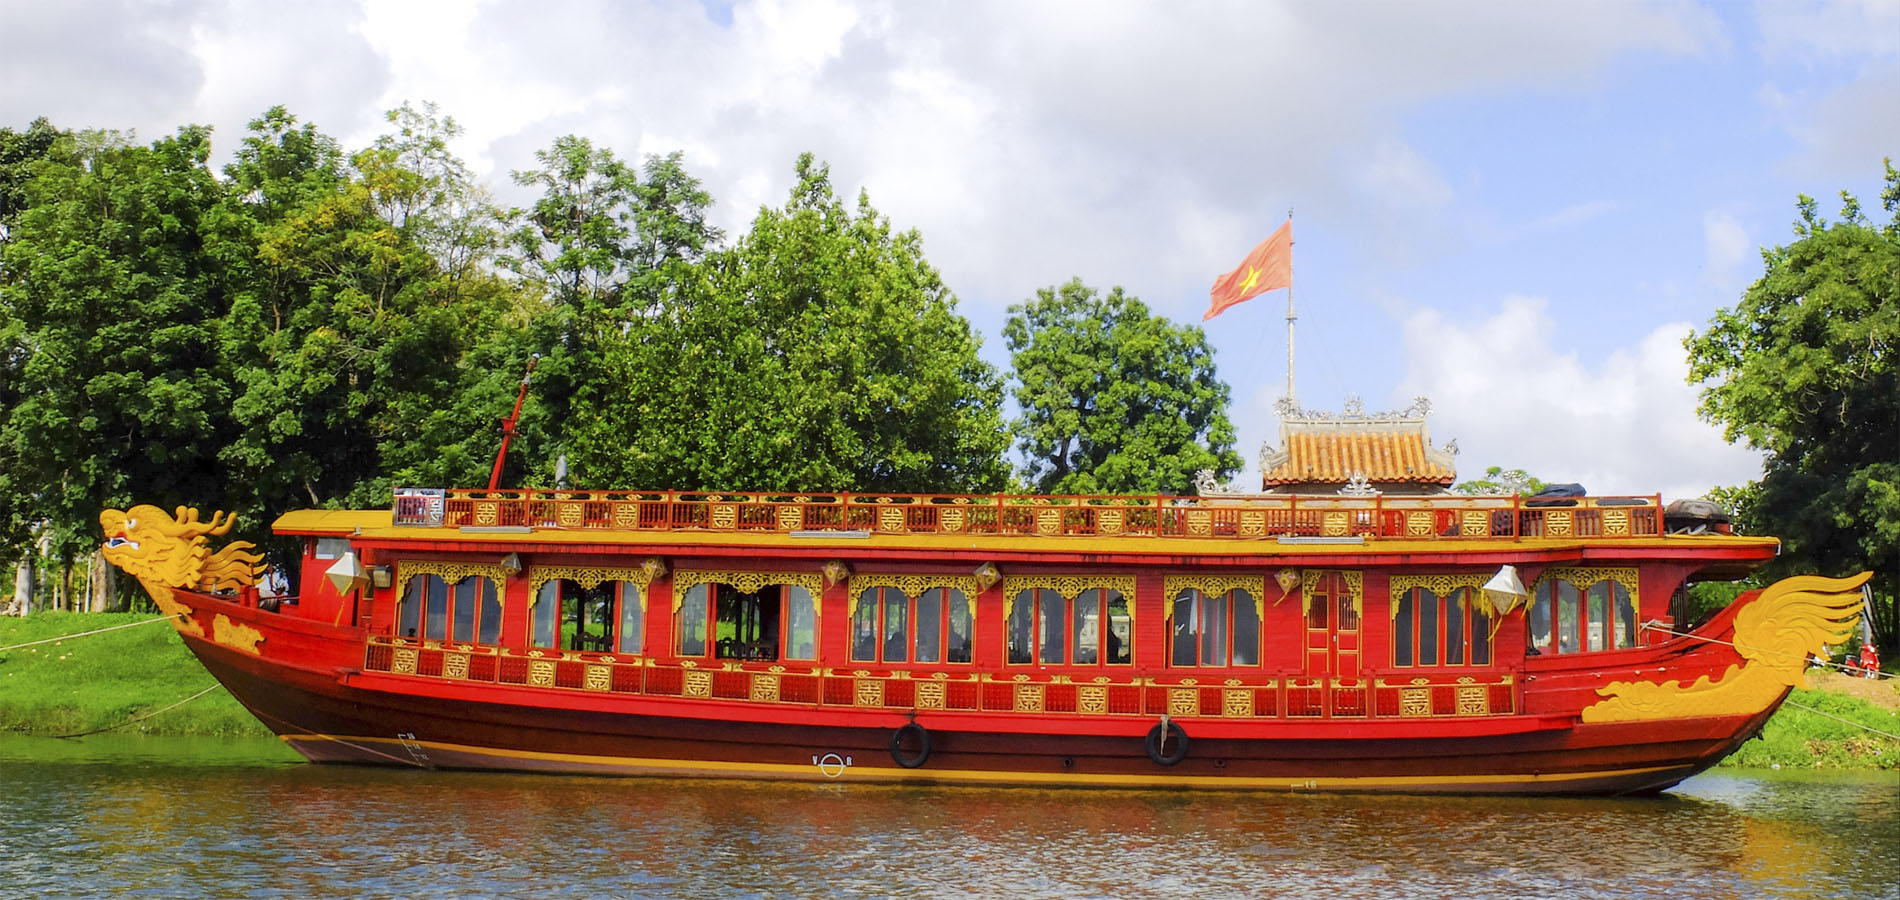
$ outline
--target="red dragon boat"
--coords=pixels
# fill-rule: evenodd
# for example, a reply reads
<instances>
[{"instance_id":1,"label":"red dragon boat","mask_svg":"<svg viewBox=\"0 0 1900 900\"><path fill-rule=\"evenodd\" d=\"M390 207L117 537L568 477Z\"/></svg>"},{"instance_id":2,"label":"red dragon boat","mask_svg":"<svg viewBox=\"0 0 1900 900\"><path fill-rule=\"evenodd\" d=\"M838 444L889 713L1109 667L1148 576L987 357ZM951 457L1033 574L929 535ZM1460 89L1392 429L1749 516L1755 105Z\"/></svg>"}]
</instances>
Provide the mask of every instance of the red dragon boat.
<instances>
[{"instance_id":1,"label":"red dragon boat","mask_svg":"<svg viewBox=\"0 0 1900 900\"><path fill-rule=\"evenodd\" d=\"M391 510L289 512L273 528L303 542L293 585L275 597L257 587L261 558L242 542L211 551L231 520L145 506L102 513L108 559L138 577L206 668L285 742L312 761L489 770L887 782L1362 791L1628 794L1660 791L1716 763L1761 728L1824 645L1846 639L1867 578L1794 577L1753 592L1695 628L1677 620L1686 584L1740 578L1777 554L1775 539L1736 535L1704 518L1676 523L1658 496L1529 498L1450 495L1449 454L1428 444L1420 411L1369 416L1288 415L1261 492L1185 497L714 493L538 490L397 490Z\"/></svg>"}]
</instances>

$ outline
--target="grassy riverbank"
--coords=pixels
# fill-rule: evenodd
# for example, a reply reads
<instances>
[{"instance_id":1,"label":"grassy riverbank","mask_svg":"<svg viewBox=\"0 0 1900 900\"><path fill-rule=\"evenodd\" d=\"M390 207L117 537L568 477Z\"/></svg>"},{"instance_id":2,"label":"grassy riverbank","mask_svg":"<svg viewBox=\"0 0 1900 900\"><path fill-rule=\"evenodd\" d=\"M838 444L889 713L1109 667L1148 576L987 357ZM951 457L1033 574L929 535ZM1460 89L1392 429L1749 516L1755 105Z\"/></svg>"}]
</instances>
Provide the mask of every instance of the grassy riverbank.
<instances>
[{"instance_id":1,"label":"grassy riverbank","mask_svg":"<svg viewBox=\"0 0 1900 900\"><path fill-rule=\"evenodd\" d=\"M0 651L0 730L38 735L64 735L115 727L186 699L215 683L164 623L154 622L88 636L66 638L32 647ZM1742 767L1900 769L1900 740L1874 733L1900 734L1900 684L1815 673L1816 690L1798 690L1764 728L1760 737L1747 743L1723 765ZM171 710L113 729L118 733L266 737L269 733L221 687ZM23 619L0 616L0 648L152 619L146 614L39 613Z\"/></svg>"},{"instance_id":2,"label":"grassy riverbank","mask_svg":"<svg viewBox=\"0 0 1900 900\"><path fill-rule=\"evenodd\" d=\"M52 638L54 642L0 652L0 730L41 735L66 735L119 726L116 733L269 737L269 732L220 687L168 711L131 724L121 724L187 699L216 683L163 621L93 635L60 639L65 635L151 620L150 614L39 613L24 618L0 617L0 648Z\"/></svg>"}]
</instances>

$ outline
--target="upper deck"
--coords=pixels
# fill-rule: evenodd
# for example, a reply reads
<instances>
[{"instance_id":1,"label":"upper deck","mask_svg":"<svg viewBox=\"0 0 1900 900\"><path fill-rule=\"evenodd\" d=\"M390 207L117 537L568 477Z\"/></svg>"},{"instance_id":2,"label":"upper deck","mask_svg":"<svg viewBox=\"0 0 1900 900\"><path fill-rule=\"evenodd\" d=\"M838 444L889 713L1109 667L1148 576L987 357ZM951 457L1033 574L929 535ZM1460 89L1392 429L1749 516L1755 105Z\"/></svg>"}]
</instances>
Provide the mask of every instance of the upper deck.
<instances>
[{"instance_id":1,"label":"upper deck","mask_svg":"<svg viewBox=\"0 0 1900 900\"><path fill-rule=\"evenodd\" d=\"M391 519L392 527L473 530L557 529L582 532L779 534L801 536L929 535L965 537L1174 538L1201 540L1368 543L1380 541L1491 541L1519 539L1605 540L1619 543L1665 537L1664 510L1659 495L1536 499L1513 496L1326 496L1322 495L1114 496L950 495L867 493L688 492L398 489Z\"/></svg>"}]
</instances>

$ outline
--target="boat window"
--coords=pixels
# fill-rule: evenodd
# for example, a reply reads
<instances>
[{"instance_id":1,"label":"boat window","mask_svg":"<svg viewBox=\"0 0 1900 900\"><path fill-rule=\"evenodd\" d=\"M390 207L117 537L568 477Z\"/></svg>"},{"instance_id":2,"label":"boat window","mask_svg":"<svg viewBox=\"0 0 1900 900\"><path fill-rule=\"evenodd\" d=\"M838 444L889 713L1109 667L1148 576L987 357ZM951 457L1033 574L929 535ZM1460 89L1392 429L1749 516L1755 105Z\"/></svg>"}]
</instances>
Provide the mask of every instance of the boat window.
<instances>
[{"instance_id":1,"label":"boat window","mask_svg":"<svg viewBox=\"0 0 1900 900\"><path fill-rule=\"evenodd\" d=\"M973 613L967 594L960 588L924 587L914 596L897 586L878 586L861 589L853 602L851 625L851 659L858 662L913 663L967 663L971 662Z\"/></svg>"},{"instance_id":2,"label":"boat window","mask_svg":"<svg viewBox=\"0 0 1900 900\"><path fill-rule=\"evenodd\" d=\"M756 660L815 660L817 656L817 609L813 589L817 584L814 575L811 583L766 583L767 578L805 579L796 575L761 576L755 573L679 573L675 578L688 580L675 619L677 652L684 656L712 656L719 659Z\"/></svg>"},{"instance_id":3,"label":"boat window","mask_svg":"<svg viewBox=\"0 0 1900 900\"><path fill-rule=\"evenodd\" d=\"M1197 666L1259 665L1260 619L1255 597L1248 590L1238 589L1213 594L1190 588L1177 592L1170 606L1171 665L1184 667Z\"/></svg>"},{"instance_id":4,"label":"boat window","mask_svg":"<svg viewBox=\"0 0 1900 900\"><path fill-rule=\"evenodd\" d=\"M467 576L451 584L439 574L419 574L409 578L397 615L400 636L468 643L495 644L499 642L502 612L498 593L492 580L481 576Z\"/></svg>"},{"instance_id":5,"label":"boat window","mask_svg":"<svg viewBox=\"0 0 1900 900\"><path fill-rule=\"evenodd\" d=\"M1472 586L1446 588L1445 596L1429 587L1409 587L1398 593L1393 609L1392 664L1399 667L1489 665L1491 618L1474 604L1476 593Z\"/></svg>"},{"instance_id":6,"label":"boat window","mask_svg":"<svg viewBox=\"0 0 1900 900\"><path fill-rule=\"evenodd\" d=\"M1132 618L1126 597L1121 590L1093 586L1068 595L1056 588L1038 587L1015 590L1011 595L1007 629L1007 659L1010 664L1081 665L1128 664L1132 657Z\"/></svg>"},{"instance_id":7,"label":"boat window","mask_svg":"<svg viewBox=\"0 0 1900 900\"><path fill-rule=\"evenodd\" d=\"M1634 569L1552 569L1538 580L1526 618L1530 647L1540 654L1563 654L1631 648L1637 645L1635 574Z\"/></svg>"},{"instance_id":8,"label":"boat window","mask_svg":"<svg viewBox=\"0 0 1900 900\"><path fill-rule=\"evenodd\" d=\"M331 560L338 559L349 550L350 540L346 538L316 538L313 557L319 560Z\"/></svg>"},{"instance_id":9,"label":"boat window","mask_svg":"<svg viewBox=\"0 0 1900 900\"><path fill-rule=\"evenodd\" d=\"M604 581L595 583L559 578L546 581L533 598L530 619L531 647L606 652L640 653L643 648L643 600L640 585L626 581Z\"/></svg>"}]
</instances>

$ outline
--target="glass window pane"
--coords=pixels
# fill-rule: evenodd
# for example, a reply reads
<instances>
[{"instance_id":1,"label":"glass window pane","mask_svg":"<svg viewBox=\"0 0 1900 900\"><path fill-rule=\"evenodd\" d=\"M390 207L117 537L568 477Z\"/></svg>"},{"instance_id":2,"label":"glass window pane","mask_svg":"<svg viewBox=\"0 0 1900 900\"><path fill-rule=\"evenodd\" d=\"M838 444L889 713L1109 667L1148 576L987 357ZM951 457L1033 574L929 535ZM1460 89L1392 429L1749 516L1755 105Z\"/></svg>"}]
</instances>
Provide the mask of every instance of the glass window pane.
<instances>
[{"instance_id":1,"label":"glass window pane","mask_svg":"<svg viewBox=\"0 0 1900 900\"><path fill-rule=\"evenodd\" d=\"M1106 639L1107 643L1106 652L1107 662L1114 664L1128 664L1131 660L1132 636L1132 620L1127 599L1118 591L1108 590L1106 619L1107 631Z\"/></svg>"},{"instance_id":2,"label":"glass window pane","mask_svg":"<svg viewBox=\"0 0 1900 900\"><path fill-rule=\"evenodd\" d=\"M1579 651L1581 630L1579 592L1575 586L1564 580L1558 580L1556 584L1558 649L1560 653L1573 653Z\"/></svg>"},{"instance_id":3,"label":"glass window pane","mask_svg":"<svg viewBox=\"0 0 1900 900\"><path fill-rule=\"evenodd\" d=\"M800 586L787 586L786 591L786 602L788 625L786 633L785 652L787 658L801 660L815 660L816 626L815 602L809 590Z\"/></svg>"},{"instance_id":4,"label":"glass window pane","mask_svg":"<svg viewBox=\"0 0 1900 900\"><path fill-rule=\"evenodd\" d=\"M478 583L486 580L469 576L456 583L451 590L451 640L459 642L471 642L474 638Z\"/></svg>"},{"instance_id":5,"label":"glass window pane","mask_svg":"<svg viewBox=\"0 0 1900 900\"><path fill-rule=\"evenodd\" d=\"M1088 589L1081 592L1073 601L1073 631L1071 635L1072 658L1074 663L1080 665L1093 665L1099 662L1099 649L1101 641L1100 614L1100 589Z\"/></svg>"},{"instance_id":6,"label":"glass window pane","mask_svg":"<svg viewBox=\"0 0 1900 900\"><path fill-rule=\"evenodd\" d=\"M909 598L896 588L883 588L883 614L884 662L908 662L907 644L909 639L908 616Z\"/></svg>"},{"instance_id":7,"label":"glass window pane","mask_svg":"<svg viewBox=\"0 0 1900 900\"><path fill-rule=\"evenodd\" d=\"M1587 590L1587 620L1586 647L1590 650L1605 650L1610 646L1612 624L1609 620L1609 581L1595 583Z\"/></svg>"},{"instance_id":8,"label":"glass window pane","mask_svg":"<svg viewBox=\"0 0 1900 900\"><path fill-rule=\"evenodd\" d=\"M710 585L696 584L687 589L677 615L679 653L684 656L706 656L708 651L707 642L708 610Z\"/></svg>"},{"instance_id":9,"label":"glass window pane","mask_svg":"<svg viewBox=\"0 0 1900 900\"><path fill-rule=\"evenodd\" d=\"M499 594L493 581L485 577L476 579L479 583L480 606L478 636L478 641L483 644L494 645L499 643L502 620L502 609Z\"/></svg>"},{"instance_id":10,"label":"glass window pane","mask_svg":"<svg viewBox=\"0 0 1900 900\"><path fill-rule=\"evenodd\" d=\"M431 576L412 576L407 584L406 590L399 607L399 635L406 637L417 637L420 624L422 607L426 604L427 582Z\"/></svg>"},{"instance_id":11,"label":"glass window pane","mask_svg":"<svg viewBox=\"0 0 1900 900\"><path fill-rule=\"evenodd\" d=\"M1471 592L1470 588L1458 588L1444 602L1446 616L1444 665L1461 665L1466 662L1465 625L1465 606L1469 599Z\"/></svg>"},{"instance_id":12,"label":"glass window pane","mask_svg":"<svg viewBox=\"0 0 1900 900\"><path fill-rule=\"evenodd\" d=\"M1038 634L1039 660L1045 664L1063 664L1066 660L1066 637L1068 626L1066 611L1068 604L1058 591L1047 589L1040 589L1036 592L1039 599Z\"/></svg>"},{"instance_id":13,"label":"glass window pane","mask_svg":"<svg viewBox=\"0 0 1900 900\"><path fill-rule=\"evenodd\" d=\"M1432 590L1422 589L1418 593L1418 663L1423 666L1437 665L1439 660L1440 599Z\"/></svg>"},{"instance_id":14,"label":"glass window pane","mask_svg":"<svg viewBox=\"0 0 1900 900\"><path fill-rule=\"evenodd\" d=\"M1225 666L1228 661L1228 595L1209 595L1201 594L1202 608L1200 618L1200 666Z\"/></svg>"},{"instance_id":15,"label":"glass window pane","mask_svg":"<svg viewBox=\"0 0 1900 900\"><path fill-rule=\"evenodd\" d=\"M1490 641L1492 624L1489 616L1473 607L1470 612L1471 624L1471 662L1475 665L1488 665L1492 662Z\"/></svg>"},{"instance_id":16,"label":"glass window pane","mask_svg":"<svg viewBox=\"0 0 1900 900\"><path fill-rule=\"evenodd\" d=\"M1336 620L1338 631L1356 631L1359 627L1359 613L1355 606L1349 586L1339 574L1331 574L1337 607Z\"/></svg>"},{"instance_id":17,"label":"glass window pane","mask_svg":"<svg viewBox=\"0 0 1900 900\"><path fill-rule=\"evenodd\" d=\"M920 663L939 663L942 638L943 591L940 587L923 591L917 601L913 659Z\"/></svg>"},{"instance_id":18,"label":"glass window pane","mask_svg":"<svg viewBox=\"0 0 1900 900\"><path fill-rule=\"evenodd\" d=\"M644 602L640 586L631 582L617 582L620 612L619 619L619 635L616 650L620 653L638 654L643 652Z\"/></svg>"},{"instance_id":19,"label":"glass window pane","mask_svg":"<svg viewBox=\"0 0 1900 900\"><path fill-rule=\"evenodd\" d=\"M1231 597L1233 646L1232 661L1234 665L1257 665L1259 661L1260 622L1254 599L1250 593L1244 590L1234 590Z\"/></svg>"},{"instance_id":20,"label":"glass window pane","mask_svg":"<svg viewBox=\"0 0 1900 900\"><path fill-rule=\"evenodd\" d=\"M1034 631L1036 596L1035 590L1022 590L1016 595L1010 610L1007 625L1008 642L1007 661L1011 664L1026 664L1034 661Z\"/></svg>"},{"instance_id":21,"label":"glass window pane","mask_svg":"<svg viewBox=\"0 0 1900 900\"><path fill-rule=\"evenodd\" d=\"M877 616L879 604L879 589L873 588L861 592L852 620L852 660L857 661L875 661L877 646Z\"/></svg>"},{"instance_id":22,"label":"glass window pane","mask_svg":"<svg viewBox=\"0 0 1900 900\"><path fill-rule=\"evenodd\" d=\"M1552 582L1544 581L1536 587L1535 597L1526 615L1526 620L1531 647L1541 653L1551 652L1553 633L1552 629L1553 621L1552 612L1554 600L1554 587Z\"/></svg>"},{"instance_id":23,"label":"glass window pane","mask_svg":"<svg viewBox=\"0 0 1900 900\"><path fill-rule=\"evenodd\" d=\"M1174 600L1171 618L1172 642L1171 665L1182 666L1196 666L1197 628L1197 615L1201 605L1197 601L1200 596L1199 590L1190 589L1180 592Z\"/></svg>"},{"instance_id":24,"label":"glass window pane","mask_svg":"<svg viewBox=\"0 0 1900 900\"><path fill-rule=\"evenodd\" d=\"M1638 626L1632 600L1626 588L1619 582L1610 582L1613 597L1616 621L1617 649L1636 647Z\"/></svg>"},{"instance_id":25,"label":"glass window pane","mask_svg":"<svg viewBox=\"0 0 1900 900\"><path fill-rule=\"evenodd\" d=\"M448 587L442 578L432 575L427 577L427 602L424 627L424 637L437 640L446 639L448 607Z\"/></svg>"},{"instance_id":26,"label":"glass window pane","mask_svg":"<svg viewBox=\"0 0 1900 900\"><path fill-rule=\"evenodd\" d=\"M948 607L949 631L946 661L952 663L969 663L971 659L972 629L972 617L969 600L960 589L944 589Z\"/></svg>"},{"instance_id":27,"label":"glass window pane","mask_svg":"<svg viewBox=\"0 0 1900 900\"><path fill-rule=\"evenodd\" d=\"M560 606L559 597L561 588L559 579L543 583L532 603L530 630L530 645L539 648L553 648L555 644L555 634Z\"/></svg>"},{"instance_id":28,"label":"glass window pane","mask_svg":"<svg viewBox=\"0 0 1900 900\"><path fill-rule=\"evenodd\" d=\"M1394 615L1393 634L1393 665L1398 666L1412 666L1414 662L1414 621L1416 614L1415 597L1424 590L1420 588L1412 588L1400 595Z\"/></svg>"},{"instance_id":29,"label":"glass window pane","mask_svg":"<svg viewBox=\"0 0 1900 900\"><path fill-rule=\"evenodd\" d=\"M1314 630L1319 630L1328 628L1331 599L1328 590L1322 585L1326 579L1322 575L1321 584L1308 585L1305 589L1307 606L1307 628Z\"/></svg>"}]
</instances>

